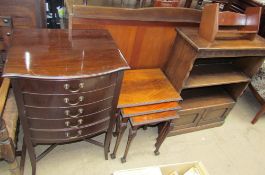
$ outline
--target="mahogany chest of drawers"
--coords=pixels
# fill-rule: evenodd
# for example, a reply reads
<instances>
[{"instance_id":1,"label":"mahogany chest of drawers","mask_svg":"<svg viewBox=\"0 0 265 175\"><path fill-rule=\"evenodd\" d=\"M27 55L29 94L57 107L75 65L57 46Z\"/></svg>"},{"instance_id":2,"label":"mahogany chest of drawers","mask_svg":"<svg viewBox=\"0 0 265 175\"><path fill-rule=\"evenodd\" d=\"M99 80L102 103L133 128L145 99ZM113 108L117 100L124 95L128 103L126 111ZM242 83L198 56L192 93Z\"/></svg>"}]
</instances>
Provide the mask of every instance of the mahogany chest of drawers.
<instances>
[{"instance_id":1,"label":"mahogany chest of drawers","mask_svg":"<svg viewBox=\"0 0 265 175\"><path fill-rule=\"evenodd\" d=\"M106 133L104 145L105 157L107 159L108 152L111 139L111 135L115 119L115 115L119 91L124 70L129 68L125 60L107 31L103 30L74 30L70 32L63 30L56 30L36 29L34 30L18 30L14 31L12 46L9 51L8 58L4 71L3 76L11 78L12 84L14 90L20 118L23 127L25 144L31 159L33 175L36 171L36 156L34 152L34 146L38 144L55 144L81 140L101 134Z\"/></svg>"}]
</instances>

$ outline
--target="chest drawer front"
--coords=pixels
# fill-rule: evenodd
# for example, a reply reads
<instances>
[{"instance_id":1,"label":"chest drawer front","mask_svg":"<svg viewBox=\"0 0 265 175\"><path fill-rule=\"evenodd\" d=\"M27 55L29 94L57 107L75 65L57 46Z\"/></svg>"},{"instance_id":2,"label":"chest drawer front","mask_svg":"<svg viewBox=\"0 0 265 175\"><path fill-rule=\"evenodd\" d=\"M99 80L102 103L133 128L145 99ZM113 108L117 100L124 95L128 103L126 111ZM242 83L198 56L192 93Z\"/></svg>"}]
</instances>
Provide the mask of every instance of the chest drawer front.
<instances>
[{"instance_id":1,"label":"chest drawer front","mask_svg":"<svg viewBox=\"0 0 265 175\"><path fill-rule=\"evenodd\" d=\"M58 143L68 141L72 141L77 140L88 137L94 135L98 133L107 131L107 130L109 126L109 120L104 120L95 124L91 125L81 128L69 130L61 131L47 131L30 129L30 133L31 137L32 140L41 143Z\"/></svg>"},{"instance_id":2,"label":"chest drawer front","mask_svg":"<svg viewBox=\"0 0 265 175\"><path fill-rule=\"evenodd\" d=\"M113 74L109 74L101 76L90 78L77 79L67 80L47 80L25 79L19 79L18 81L22 92L34 93L43 94L67 94L80 93L89 91L99 89L115 84L117 75L117 73L111 73Z\"/></svg>"},{"instance_id":3,"label":"chest drawer front","mask_svg":"<svg viewBox=\"0 0 265 175\"><path fill-rule=\"evenodd\" d=\"M95 113L112 107L112 98L110 98L90 104L86 105L82 105L73 107L50 108L46 108L44 107L42 108L25 106L26 113L26 117L28 118L39 119L69 119L73 118L87 115Z\"/></svg>"},{"instance_id":4,"label":"chest drawer front","mask_svg":"<svg viewBox=\"0 0 265 175\"><path fill-rule=\"evenodd\" d=\"M24 104L27 106L40 107L66 107L82 105L88 104L108 98L112 97L114 93L115 86L113 85L108 87L101 89L84 93L75 94L63 95L50 95L30 94L25 93L23 94Z\"/></svg>"},{"instance_id":5,"label":"chest drawer front","mask_svg":"<svg viewBox=\"0 0 265 175\"><path fill-rule=\"evenodd\" d=\"M28 118L29 126L32 128L30 129L35 129L54 130L71 129L75 129L79 127L83 127L87 125L99 122L100 120L109 119L110 117L111 112L111 108L108 108L108 109L97 112L90 115L78 117L77 118L61 119L56 120L34 119Z\"/></svg>"}]
</instances>

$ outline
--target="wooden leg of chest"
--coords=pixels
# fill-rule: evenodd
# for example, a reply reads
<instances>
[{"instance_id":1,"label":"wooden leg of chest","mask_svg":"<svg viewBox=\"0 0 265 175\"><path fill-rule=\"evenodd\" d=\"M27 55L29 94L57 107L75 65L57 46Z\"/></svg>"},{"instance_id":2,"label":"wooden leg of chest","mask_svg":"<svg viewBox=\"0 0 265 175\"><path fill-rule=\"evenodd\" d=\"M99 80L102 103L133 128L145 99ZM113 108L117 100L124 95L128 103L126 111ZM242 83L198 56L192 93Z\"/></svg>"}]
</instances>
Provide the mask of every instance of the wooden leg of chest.
<instances>
[{"instance_id":1,"label":"wooden leg of chest","mask_svg":"<svg viewBox=\"0 0 265 175\"><path fill-rule=\"evenodd\" d=\"M122 138L125 131L127 127L128 119L129 118L122 118L122 120L119 126L118 127L120 128L118 133L114 149L112 155L111 153L111 158L114 159L116 158L116 154L119 146L120 144L121 138Z\"/></svg>"},{"instance_id":2,"label":"wooden leg of chest","mask_svg":"<svg viewBox=\"0 0 265 175\"><path fill-rule=\"evenodd\" d=\"M1 153L0 157L1 157L6 161L8 162L9 166L10 173L13 175L19 175L20 173L17 161L15 155L15 150L13 141L9 137L8 132L6 128L6 126L3 120L1 118L0 134L0 149L1 149L0 153Z\"/></svg>"},{"instance_id":3,"label":"wooden leg of chest","mask_svg":"<svg viewBox=\"0 0 265 175\"><path fill-rule=\"evenodd\" d=\"M136 136L138 127L136 126L132 126L132 128L130 128L129 133L128 139L126 147L124 154L125 155L121 158L121 162L124 163L126 162L127 155L132 142L135 137Z\"/></svg>"},{"instance_id":4,"label":"wooden leg of chest","mask_svg":"<svg viewBox=\"0 0 265 175\"><path fill-rule=\"evenodd\" d=\"M156 148L154 152L156 154L154 155L159 155L160 153L159 154L159 149L167 136L172 127L173 127L172 120L171 120L167 122L166 123L162 129L158 137L157 141L155 145Z\"/></svg>"},{"instance_id":5,"label":"wooden leg of chest","mask_svg":"<svg viewBox=\"0 0 265 175\"><path fill-rule=\"evenodd\" d=\"M254 124L256 123L261 116L265 114L265 105L264 103L261 107L261 108L254 118L251 123Z\"/></svg>"}]
</instances>

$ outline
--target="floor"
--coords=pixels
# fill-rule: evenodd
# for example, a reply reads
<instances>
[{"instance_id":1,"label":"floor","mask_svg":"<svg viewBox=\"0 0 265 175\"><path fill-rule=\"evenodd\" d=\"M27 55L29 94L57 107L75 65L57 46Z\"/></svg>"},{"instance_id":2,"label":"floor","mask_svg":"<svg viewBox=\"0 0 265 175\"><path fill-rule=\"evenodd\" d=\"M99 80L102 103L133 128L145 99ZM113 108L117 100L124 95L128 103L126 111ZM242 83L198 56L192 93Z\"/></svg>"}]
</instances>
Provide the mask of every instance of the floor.
<instances>
[{"instance_id":1,"label":"floor","mask_svg":"<svg viewBox=\"0 0 265 175\"><path fill-rule=\"evenodd\" d=\"M258 104L250 92L247 91L230 114L223 126L211 129L181 135L167 138L160 150L161 153L158 157L153 154L155 140L157 133L157 129L151 128L145 131L140 130L133 143L126 163L122 165L119 159L122 155L126 141L124 137L122 144L118 152L117 159L108 161L104 160L103 149L85 142L81 142L77 143L60 146L55 149L37 164L37 175L56 175L60 174L67 175L108 175L117 170L156 165L195 161L202 161L210 175L264 175L265 169L265 117L261 118L256 125L249 124L252 118L258 109ZM0 165L0 175L8 175L7 164L1 160ZM30 166L27 158L25 170L25 175L30 175ZM35 149L39 152L46 147L40 146Z\"/></svg>"}]
</instances>

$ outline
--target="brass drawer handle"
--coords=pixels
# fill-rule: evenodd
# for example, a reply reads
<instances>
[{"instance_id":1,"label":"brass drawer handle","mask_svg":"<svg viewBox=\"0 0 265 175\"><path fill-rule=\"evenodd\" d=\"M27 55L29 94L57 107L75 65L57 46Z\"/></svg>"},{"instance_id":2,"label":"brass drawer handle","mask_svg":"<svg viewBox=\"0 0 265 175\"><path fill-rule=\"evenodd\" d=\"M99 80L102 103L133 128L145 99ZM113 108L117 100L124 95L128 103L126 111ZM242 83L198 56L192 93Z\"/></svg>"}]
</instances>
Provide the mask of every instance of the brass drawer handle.
<instances>
[{"instance_id":1,"label":"brass drawer handle","mask_svg":"<svg viewBox=\"0 0 265 175\"><path fill-rule=\"evenodd\" d=\"M65 110L65 115L72 118L76 118L80 116L82 113L83 115L84 109L83 108L79 108L78 111L79 112L75 115L71 115L70 112L70 110Z\"/></svg>"},{"instance_id":2,"label":"brass drawer handle","mask_svg":"<svg viewBox=\"0 0 265 175\"><path fill-rule=\"evenodd\" d=\"M82 132L82 130L78 130L77 133L78 134L74 136L70 136L70 133L68 132L65 133L65 136L68 138L74 139L75 138L79 138L77 137L81 136Z\"/></svg>"},{"instance_id":3,"label":"brass drawer handle","mask_svg":"<svg viewBox=\"0 0 265 175\"><path fill-rule=\"evenodd\" d=\"M5 23L8 23L10 21L7 19L3 19L4 24Z\"/></svg>"},{"instance_id":4,"label":"brass drawer handle","mask_svg":"<svg viewBox=\"0 0 265 175\"><path fill-rule=\"evenodd\" d=\"M70 121L66 121L65 124L67 127L73 128L77 128L81 125L83 124L83 119L79 119L77 122L79 123L76 125L71 125L71 122Z\"/></svg>"},{"instance_id":5,"label":"brass drawer handle","mask_svg":"<svg viewBox=\"0 0 265 175\"><path fill-rule=\"evenodd\" d=\"M69 99L70 98L64 98L64 102L67 104L71 105L72 106L78 105L80 102L84 101L84 96L79 96L78 99L78 101L74 103L71 103Z\"/></svg>"},{"instance_id":6,"label":"brass drawer handle","mask_svg":"<svg viewBox=\"0 0 265 175\"><path fill-rule=\"evenodd\" d=\"M67 90L68 90L73 93L78 92L82 89L84 88L84 83L79 83L79 88L74 90L72 88L71 90L70 84L66 83L68 84L64 84L64 89Z\"/></svg>"}]
</instances>

